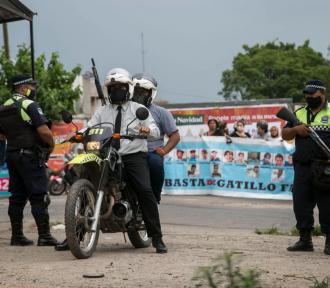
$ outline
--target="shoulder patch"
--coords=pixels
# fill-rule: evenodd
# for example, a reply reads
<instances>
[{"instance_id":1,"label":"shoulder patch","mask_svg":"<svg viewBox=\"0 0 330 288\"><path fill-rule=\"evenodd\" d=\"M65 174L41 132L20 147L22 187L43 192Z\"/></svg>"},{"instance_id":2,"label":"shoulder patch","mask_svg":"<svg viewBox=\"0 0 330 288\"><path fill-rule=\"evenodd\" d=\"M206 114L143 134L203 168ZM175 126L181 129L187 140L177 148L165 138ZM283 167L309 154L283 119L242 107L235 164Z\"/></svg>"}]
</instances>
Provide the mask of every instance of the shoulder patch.
<instances>
[{"instance_id":1,"label":"shoulder patch","mask_svg":"<svg viewBox=\"0 0 330 288\"><path fill-rule=\"evenodd\" d=\"M44 114L41 108L39 106L37 109L40 115L44 115Z\"/></svg>"},{"instance_id":2,"label":"shoulder patch","mask_svg":"<svg viewBox=\"0 0 330 288\"><path fill-rule=\"evenodd\" d=\"M329 119L329 116L325 115L327 116L323 116L321 117L321 121L323 124L327 124Z\"/></svg>"}]
</instances>

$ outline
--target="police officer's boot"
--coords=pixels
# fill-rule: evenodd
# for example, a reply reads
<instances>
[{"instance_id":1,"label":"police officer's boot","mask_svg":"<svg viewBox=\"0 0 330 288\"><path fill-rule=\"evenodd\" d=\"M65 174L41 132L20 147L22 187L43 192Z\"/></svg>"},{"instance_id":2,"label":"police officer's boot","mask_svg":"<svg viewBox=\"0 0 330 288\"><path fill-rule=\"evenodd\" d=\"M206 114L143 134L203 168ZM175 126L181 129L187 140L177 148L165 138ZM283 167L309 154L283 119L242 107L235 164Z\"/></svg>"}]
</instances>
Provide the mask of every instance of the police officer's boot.
<instances>
[{"instance_id":1,"label":"police officer's boot","mask_svg":"<svg viewBox=\"0 0 330 288\"><path fill-rule=\"evenodd\" d=\"M26 238L23 233L23 212L24 206L15 206L11 204L9 206L8 213L11 222L12 234L11 241L10 245L15 246L26 246L33 245L33 241Z\"/></svg>"},{"instance_id":2,"label":"police officer's boot","mask_svg":"<svg viewBox=\"0 0 330 288\"><path fill-rule=\"evenodd\" d=\"M66 238L64 241L58 244L54 247L56 251L65 251L69 250L69 248L68 243Z\"/></svg>"},{"instance_id":3,"label":"police officer's boot","mask_svg":"<svg viewBox=\"0 0 330 288\"><path fill-rule=\"evenodd\" d=\"M39 233L38 242L37 246L56 246L58 243L56 239L50 234L50 230L49 219L48 209L43 206L45 205L34 205L36 204L32 205L32 215L33 215L38 228L38 235Z\"/></svg>"},{"instance_id":4,"label":"police officer's boot","mask_svg":"<svg viewBox=\"0 0 330 288\"><path fill-rule=\"evenodd\" d=\"M330 234L326 234L326 238L324 252L326 255L330 255Z\"/></svg>"},{"instance_id":5,"label":"police officer's boot","mask_svg":"<svg viewBox=\"0 0 330 288\"><path fill-rule=\"evenodd\" d=\"M167 253L168 251L168 250L165 244L162 239L162 237L152 237L152 244L155 249L156 247L156 253Z\"/></svg>"},{"instance_id":6,"label":"police officer's boot","mask_svg":"<svg viewBox=\"0 0 330 288\"><path fill-rule=\"evenodd\" d=\"M287 248L288 251L314 251L312 240L312 230L308 229L302 229L299 231L300 237L299 241L292 245Z\"/></svg>"}]
</instances>

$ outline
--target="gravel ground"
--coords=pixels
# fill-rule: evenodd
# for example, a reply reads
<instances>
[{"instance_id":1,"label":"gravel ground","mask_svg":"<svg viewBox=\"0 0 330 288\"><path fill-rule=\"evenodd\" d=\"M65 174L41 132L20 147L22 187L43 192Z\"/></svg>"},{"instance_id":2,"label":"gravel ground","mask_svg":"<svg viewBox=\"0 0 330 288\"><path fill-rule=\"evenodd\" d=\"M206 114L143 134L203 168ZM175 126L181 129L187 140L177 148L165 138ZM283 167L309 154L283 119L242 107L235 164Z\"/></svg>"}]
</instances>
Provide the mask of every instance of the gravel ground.
<instances>
[{"instance_id":1,"label":"gravel ground","mask_svg":"<svg viewBox=\"0 0 330 288\"><path fill-rule=\"evenodd\" d=\"M0 287L129 287L193 287L194 285L191 279L199 266L208 265L218 256L230 251L239 252L242 268L254 268L260 271L264 287L308 287L312 284L311 277L315 276L320 279L330 274L330 257L325 256L322 252L324 241L323 237L315 237L316 252L310 253L288 253L285 249L288 244L293 242L296 238L285 236L279 236L257 235L253 233L237 229L233 230L221 230L209 228L175 225L164 225L166 243L169 248L169 253L164 255L155 254L153 248L139 249L133 249L129 243L125 244L121 234L105 234L101 235L96 253L92 258L85 260L76 260L70 252L57 252L51 247L9 247L10 231L1 224L0 250ZM104 273L104 277L97 279L87 279L82 277L84 273ZM26 235L32 239L37 240L32 222L27 229ZM63 231L54 231L54 235L60 238L64 237Z\"/></svg>"},{"instance_id":2,"label":"gravel ground","mask_svg":"<svg viewBox=\"0 0 330 288\"><path fill-rule=\"evenodd\" d=\"M163 226L164 238L170 253L163 255L156 254L153 248L135 249L129 243L125 243L122 234L101 234L96 252L91 259L77 260L69 251L57 252L51 247L9 247L11 233L7 213L8 200L0 200L0 287L151 287L194 287L193 277L198 267L211 264L218 256L222 256L226 252L237 252L242 269L253 268L260 271L263 287L311 287L313 277L320 279L330 275L330 256L323 255L324 237L314 237L315 252L301 253L290 253L285 250L287 246L295 241L296 237L284 236L255 235L254 228L268 228L275 224L282 230L289 230L294 224L291 201L271 201L214 197L164 196L160 210ZM53 198L51 209L52 222L63 222L65 196ZM37 237L36 229L28 206L25 212L24 229L26 236L36 241ZM104 278L92 279L82 278L84 273L104 273ZM65 239L64 230L55 230L51 232L60 240Z\"/></svg>"}]
</instances>

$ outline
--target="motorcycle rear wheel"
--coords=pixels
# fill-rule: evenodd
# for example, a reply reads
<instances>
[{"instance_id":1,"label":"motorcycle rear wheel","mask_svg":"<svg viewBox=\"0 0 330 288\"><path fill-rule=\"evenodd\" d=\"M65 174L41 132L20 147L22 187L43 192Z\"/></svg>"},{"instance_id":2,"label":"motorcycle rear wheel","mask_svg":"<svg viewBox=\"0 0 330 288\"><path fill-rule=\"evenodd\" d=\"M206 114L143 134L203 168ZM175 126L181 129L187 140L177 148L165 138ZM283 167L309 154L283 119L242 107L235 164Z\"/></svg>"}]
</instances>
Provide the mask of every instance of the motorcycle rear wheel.
<instances>
[{"instance_id":1,"label":"motorcycle rear wheel","mask_svg":"<svg viewBox=\"0 0 330 288\"><path fill-rule=\"evenodd\" d=\"M61 182L63 183L59 183L59 182L55 180L51 180L49 184L49 188L48 189L50 194L54 196L58 196L62 194L66 191L67 187L67 183L64 181Z\"/></svg>"},{"instance_id":2,"label":"motorcycle rear wheel","mask_svg":"<svg viewBox=\"0 0 330 288\"><path fill-rule=\"evenodd\" d=\"M72 254L79 259L85 259L91 257L96 249L99 235L99 226L94 233L91 231L92 219L95 207L94 188L93 184L89 181L85 179L78 179L71 187L66 201L65 214L65 229L68 245Z\"/></svg>"},{"instance_id":3,"label":"motorcycle rear wheel","mask_svg":"<svg viewBox=\"0 0 330 288\"><path fill-rule=\"evenodd\" d=\"M146 230L137 230L133 229L135 230L128 230L128 236L131 243L135 248L146 248L150 246L151 242L151 238L148 237L147 232Z\"/></svg>"}]
</instances>

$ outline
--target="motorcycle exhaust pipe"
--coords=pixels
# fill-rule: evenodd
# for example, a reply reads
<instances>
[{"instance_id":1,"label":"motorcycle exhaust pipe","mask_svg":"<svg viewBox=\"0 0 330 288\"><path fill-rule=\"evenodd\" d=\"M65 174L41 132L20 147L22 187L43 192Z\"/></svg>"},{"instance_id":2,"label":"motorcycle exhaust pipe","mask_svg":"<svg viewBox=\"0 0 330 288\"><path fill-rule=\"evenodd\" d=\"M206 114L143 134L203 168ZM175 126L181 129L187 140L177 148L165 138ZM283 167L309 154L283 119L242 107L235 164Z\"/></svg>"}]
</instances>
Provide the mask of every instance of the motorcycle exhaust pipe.
<instances>
[{"instance_id":1,"label":"motorcycle exhaust pipe","mask_svg":"<svg viewBox=\"0 0 330 288\"><path fill-rule=\"evenodd\" d=\"M132 215L132 211L128 202L124 201L117 202L119 203L114 204L113 209L114 216L121 220L124 220L125 224L126 223L130 220Z\"/></svg>"},{"instance_id":2,"label":"motorcycle exhaust pipe","mask_svg":"<svg viewBox=\"0 0 330 288\"><path fill-rule=\"evenodd\" d=\"M116 203L113 207L113 212L115 216L121 219L125 217L130 210L130 206L128 202L124 201L123 201Z\"/></svg>"}]
</instances>

